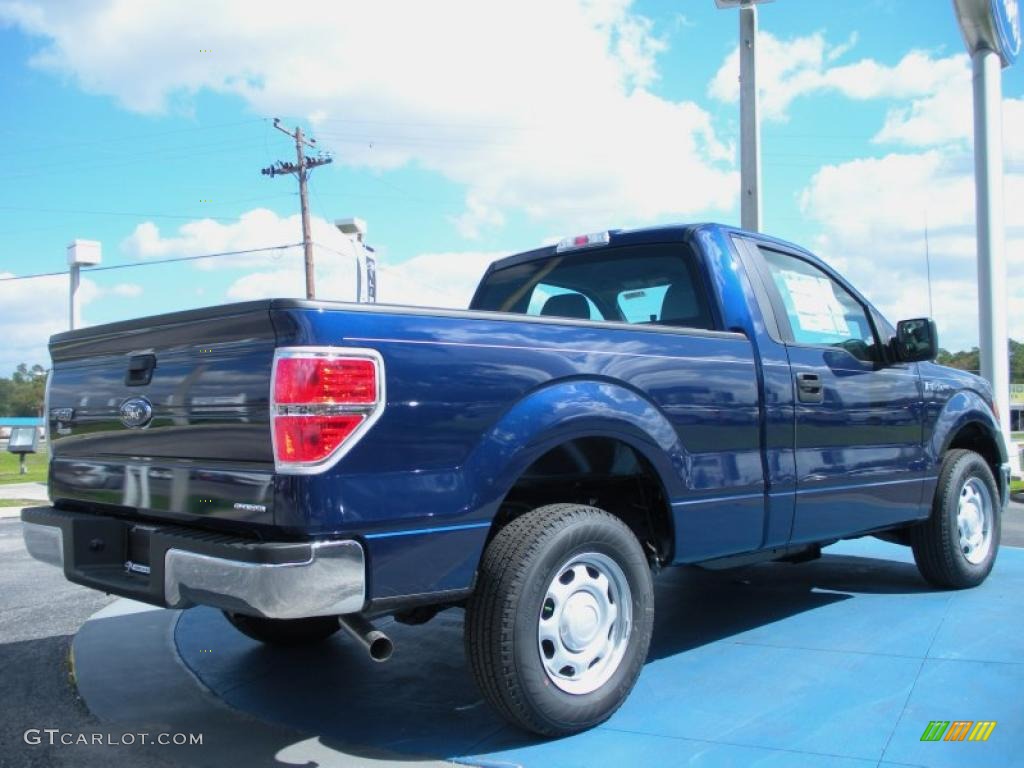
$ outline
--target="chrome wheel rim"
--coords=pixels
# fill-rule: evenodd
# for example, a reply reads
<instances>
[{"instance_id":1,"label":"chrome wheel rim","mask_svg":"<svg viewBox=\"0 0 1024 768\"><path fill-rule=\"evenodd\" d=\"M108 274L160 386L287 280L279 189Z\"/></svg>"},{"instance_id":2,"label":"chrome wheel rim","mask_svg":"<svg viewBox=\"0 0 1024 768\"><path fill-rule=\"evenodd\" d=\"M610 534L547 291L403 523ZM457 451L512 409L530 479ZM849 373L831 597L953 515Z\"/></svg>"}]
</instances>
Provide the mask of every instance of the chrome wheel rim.
<instances>
[{"instance_id":1,"label":"chrome wheel rim","mask_svg":"<svg viewBox=\"0 0 1024 768\"><path fill-rule=\"evenodd\" d=\"M606 683L619 667L627 648L632 628L632 603L630 587L623 571L613 559L601 553L587 552L572 557L557 569L547 588L538 619L538 651L547 676L562 691L578 695L593 692Z\"/></svg>"},{"instance_id":2,"label":"chrome wheel rim","mask_svg":"<svg viewBox=\"0 0 1024 768\"><path fill-rule=\"evenodd\" d=\"M992 527L993 509L992 498L986 485L977 478L969 478L960 491L958 503L957 522L960 550L966 560L973 565L978 565L988 556L992 541Z\"/></svg>"}]
</instances>

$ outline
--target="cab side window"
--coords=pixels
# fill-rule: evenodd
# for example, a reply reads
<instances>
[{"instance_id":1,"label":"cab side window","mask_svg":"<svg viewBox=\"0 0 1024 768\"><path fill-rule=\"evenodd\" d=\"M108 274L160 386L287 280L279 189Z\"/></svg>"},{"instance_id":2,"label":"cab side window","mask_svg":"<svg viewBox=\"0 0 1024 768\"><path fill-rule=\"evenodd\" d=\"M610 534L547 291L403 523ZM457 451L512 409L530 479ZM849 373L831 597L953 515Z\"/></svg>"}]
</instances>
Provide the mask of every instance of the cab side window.
<instances>
[{"instance_id":1,"label":"cab side window","mask_svg":"<svg viewBox=\"0 0 1024 768\"><path fill-rule=\"evenodd\" d=\"M816 266L792 255L762 247L760 250L767 264L774 283L781 295L795 343L818 346L832 346L844 349L860 360L870 362L875 359L876 339L866 308L840 284Z\"/></svg>"}]
</instances>

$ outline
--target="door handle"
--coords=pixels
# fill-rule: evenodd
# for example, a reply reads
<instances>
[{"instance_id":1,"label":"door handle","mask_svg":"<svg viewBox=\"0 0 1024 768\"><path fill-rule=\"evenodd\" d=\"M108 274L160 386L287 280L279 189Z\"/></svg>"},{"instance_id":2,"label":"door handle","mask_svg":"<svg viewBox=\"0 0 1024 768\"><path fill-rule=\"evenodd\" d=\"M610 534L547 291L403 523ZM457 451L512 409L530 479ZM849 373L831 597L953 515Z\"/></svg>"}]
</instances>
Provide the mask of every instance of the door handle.
<instances>
[{"instance_id":1,"label":"door handle","mask_svg":"<svg viewBox=\"0 0 1024 768\"><path fill-rule=\"evenodd\" d=\"M796 378L799 402L808 403L821 403L824 399L824 390L820 375L813 373L801 372L796 374Z\"/></svg>"}]
</instances>

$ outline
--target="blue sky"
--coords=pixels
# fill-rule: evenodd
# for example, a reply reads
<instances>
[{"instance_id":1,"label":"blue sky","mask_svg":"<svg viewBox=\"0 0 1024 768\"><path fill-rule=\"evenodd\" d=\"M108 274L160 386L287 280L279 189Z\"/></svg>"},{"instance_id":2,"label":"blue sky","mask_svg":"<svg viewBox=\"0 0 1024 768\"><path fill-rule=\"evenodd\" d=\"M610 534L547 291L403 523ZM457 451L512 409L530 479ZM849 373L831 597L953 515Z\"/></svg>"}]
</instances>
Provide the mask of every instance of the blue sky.
<instances>
[{"instance_id":1,"label":"blue sky","mask_svg":"<svg viewBox=\"0 0 1024 768\"><path fill-rule=\"evenodd\" d=\"M381 294L388 301L459 305L489 259L577 231L685 220L737 220L737 106L732 95L737 14L716 10L711 0L571 0L502 6L457 2L433 4L420 15L407 5L311 3L297 26L293 9L246 3L154 3L96 2L51 4L0 0L0 102L6 106L0 144L6 174L0 189L0 274L22 275L63 269L67 242L76 237L102 240L105 265L299 241L295 181L261 176L259 168L294 156L290 141L270 125L272 116L306 127L336 159L311 177L311 208L316 221L322 298L346 298L351 284L345 241L325 223L341 215L365 218L383 263ZM893 319L928 312L922 237L926 218L931 232L936 315L946 347L975 344L969 69L950 2L943 0L780 0L761 8L765 231L810 246L850 276ZM157 265L93 273L86 281L83 316L89 324L264 295L297 295L301 290L299 250L208 263ZM46 363L45 336L66 324L65 278L0 283L1 373L20 361ZM1024 65L1005 71L1008 256L1017 273L1024 264ZM1024 288L1011 284L1011 332L1024 338Z\"/></svg>"}]
</instances>

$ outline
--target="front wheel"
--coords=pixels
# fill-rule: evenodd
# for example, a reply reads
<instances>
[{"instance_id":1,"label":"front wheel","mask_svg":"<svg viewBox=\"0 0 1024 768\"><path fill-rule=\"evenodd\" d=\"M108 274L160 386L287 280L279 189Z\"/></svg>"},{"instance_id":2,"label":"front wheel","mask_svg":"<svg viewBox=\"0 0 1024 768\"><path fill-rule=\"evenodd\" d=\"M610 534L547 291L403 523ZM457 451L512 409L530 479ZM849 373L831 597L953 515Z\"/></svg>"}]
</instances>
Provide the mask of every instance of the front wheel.
<instances>
[{"instance_id":1,"label":"front wheel","mask_svg":"<svg viewBox=\"0 0 1024 768\"><path fill-rule=\"evenodd\" d=\"M465 647L476 680L491 705L509 721L542 736L567 735L591 727L610 717L628 696L645 662L653 626L653 587L650 568L639 541L621 520L597 508L571 504L546 505L514 520L497 533L484 553L475 590L466 609Z\"/></svg>"},{"instance_id":2,"label":"front wheel","mask_svg":"<svg viewBox=\"0 0 1024 768\"><path fill-rule=\"evenodd\" d=\"M990 467L980 455L968 450L957 449L948 452L942 463L930 518L910 529L911 543L916 564L925 579L936 586L947 588L964 588L976 586L985 580L993 567L1001 536L1001 508L999 492Z\"/></svg>"}]
</instances>

